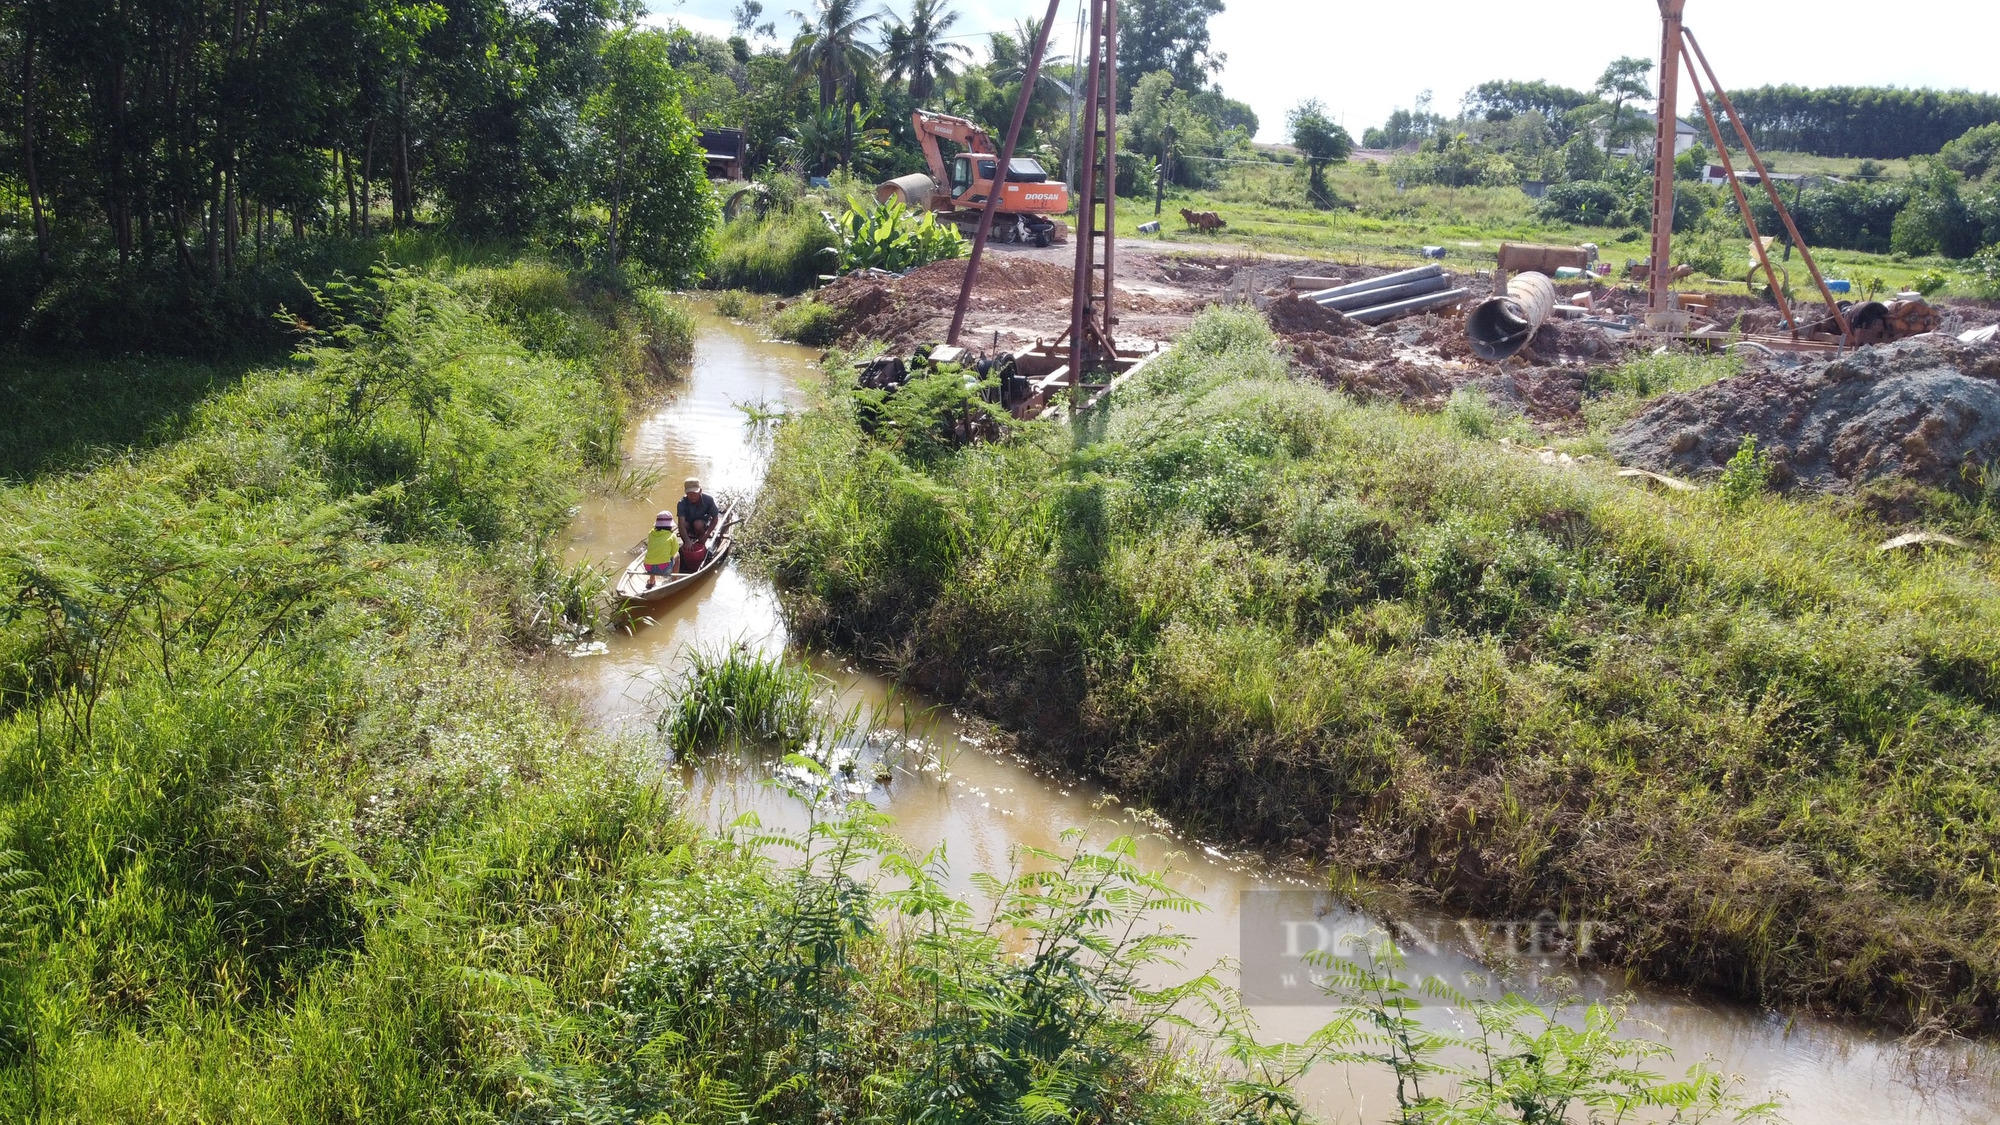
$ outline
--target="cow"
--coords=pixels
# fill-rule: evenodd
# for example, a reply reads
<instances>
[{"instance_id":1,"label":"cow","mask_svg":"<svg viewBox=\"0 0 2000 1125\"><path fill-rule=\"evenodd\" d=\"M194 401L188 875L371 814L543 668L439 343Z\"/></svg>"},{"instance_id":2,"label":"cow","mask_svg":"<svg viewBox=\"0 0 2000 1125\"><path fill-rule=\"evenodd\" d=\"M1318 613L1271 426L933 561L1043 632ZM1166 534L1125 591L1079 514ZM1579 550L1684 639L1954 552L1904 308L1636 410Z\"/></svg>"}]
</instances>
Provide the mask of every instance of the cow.
<instances>
[{"instance_id":1,"label":"cow","mask_svg":"<svg viewBox=\"0 0 2000 1125\"><path fill-rule=\"evenodd\" d=\"M1214 232L1226 226L1226 222L1214 211L1193 211L1182 207L1180 211L1189 229L1199 229L1206 232Z\"/></svg>"}]
</instances>

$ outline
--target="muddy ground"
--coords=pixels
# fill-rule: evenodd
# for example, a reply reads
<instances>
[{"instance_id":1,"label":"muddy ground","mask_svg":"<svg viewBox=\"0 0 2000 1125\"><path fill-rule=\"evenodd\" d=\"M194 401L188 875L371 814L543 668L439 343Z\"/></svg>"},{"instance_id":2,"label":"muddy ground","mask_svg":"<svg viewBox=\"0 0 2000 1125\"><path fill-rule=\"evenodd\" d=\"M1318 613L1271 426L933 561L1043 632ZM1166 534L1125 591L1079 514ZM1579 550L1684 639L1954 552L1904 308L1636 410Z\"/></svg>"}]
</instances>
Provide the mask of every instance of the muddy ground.
<instances>
[{"instance_id":1,"label":"muddy ground","mask_svg":"<svg viewBox=\"0 0 2000 1125\"><path fill-rule=\"evenodd\" d=\"M1942 484L1970 460L2000 458L2000 351L1956 345L1947 336L2000 321L2000 302L1953 302L1943 306L1940 333L1894 347L1866 349L1841 361L1750 353L1742 376L1693 393L1665 396L1621 431L1613 447L1626 462L1686 476L1713 472L1753 432L1775 451L1779 484L1822 489L1889 473ZM1390 271L1379 267L1129 242L1120 246L1117 276L1118 333L1122 343L1168 342L1212 303L1246 303L1262 309L1302 373L1360 399L1394 401L1418 409L1440 409L1461 387L1477 388L1497 407L1517 411L1552 433L1580 428L1589 370L1615 365L1650 342L1590 324L1588 318L1642 314L1644 294L1620 286L1563 285L1560 300L1588 308L1586 319L1550 320L1520 355L1500 366L1475 357L1465 339L1461 308L1420 315L1371 328L1317 306L1287 287L1296 274L1357 282ZM1020 350L1059 339L1067 329L1073 284L1071 246L1045 248L989 247L969 309L963 343L991 352ZM945 338L967 263L938 262L901 277L850 275L822 290L816 299L838 310L844 341L881 341L894 351ZM1778 311L1746 297L1717 296L1707 324L1726 330L1761 332L1778 328ZM1468 304L1489 294L1490 278L1454 270L1453 285L1471 290Z\"/></svg>"},{"instance_id":2,"label":"muddy ground","mask_svg":"<svg viewBox=\"0 0 2000 1125\"><path fill-rule=\"evenodd\" d=\"M1886 345L1863 348L1847 356L1789 367L1769 365L1691 392L1663 397L1613 435L1608 446L1623 462L1682 476L1714 475L1752 434L1769 456L1774 486L1827 492L1888 475L1942 488L1960 485L2000 460L2000 345L1970 346L1938 333Z\"/></svg>"}]
</instances>

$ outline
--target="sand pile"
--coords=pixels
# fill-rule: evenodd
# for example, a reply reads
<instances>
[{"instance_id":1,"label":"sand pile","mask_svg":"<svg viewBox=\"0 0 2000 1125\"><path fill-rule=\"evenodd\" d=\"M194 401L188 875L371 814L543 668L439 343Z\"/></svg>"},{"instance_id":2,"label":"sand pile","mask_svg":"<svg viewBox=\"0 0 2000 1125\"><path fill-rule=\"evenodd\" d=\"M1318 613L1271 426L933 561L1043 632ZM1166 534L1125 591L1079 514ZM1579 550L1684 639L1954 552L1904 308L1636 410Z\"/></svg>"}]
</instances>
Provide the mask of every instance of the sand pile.
<instances>
[{"instance_id":1,"label":"sand pile","mask_svg":"<svg viewBox=\"0 0 2000 1125\"><path fill-rule=\"evenodd\" d=\"M1928 336L1861 350L1842 359L1746 374L1688 393L1664 397L1613 435L1610 450L1626 463L1682 476L1716 472L1735 453L1746 435L1755 434L1774 459L1774 482L1781 487L1836 489L1876 477L1899 476L1935 486L1956 483L1964 466L1983 466L2000 459L2000 348L1966 346L1946 337Z\"/></svg>"}]
</instances>

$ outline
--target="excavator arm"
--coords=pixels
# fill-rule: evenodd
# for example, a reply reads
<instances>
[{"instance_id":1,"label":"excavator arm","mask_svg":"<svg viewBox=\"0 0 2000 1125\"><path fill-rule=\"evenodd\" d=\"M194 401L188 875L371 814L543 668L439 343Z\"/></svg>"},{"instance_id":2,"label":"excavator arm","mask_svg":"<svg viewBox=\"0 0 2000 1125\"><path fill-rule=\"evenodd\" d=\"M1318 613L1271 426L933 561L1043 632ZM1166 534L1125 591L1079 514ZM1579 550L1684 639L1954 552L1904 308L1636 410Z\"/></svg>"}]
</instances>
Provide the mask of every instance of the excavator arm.
<instances>
[{"instance_id":1,"label":"excavator arm","mask_svg":"<svg viewBox=\"0 0 2000 1125\"><path fill-rule=\"evenodd\" d=\"M949 182L949 172L939 145L940 140L949 140L964 146L973 153L994 153L989 134L973 122L958 117L920 109L912 113L913 129L922 146L928 167L934 182L941 186Z\"/></svg>"}]
</instances>

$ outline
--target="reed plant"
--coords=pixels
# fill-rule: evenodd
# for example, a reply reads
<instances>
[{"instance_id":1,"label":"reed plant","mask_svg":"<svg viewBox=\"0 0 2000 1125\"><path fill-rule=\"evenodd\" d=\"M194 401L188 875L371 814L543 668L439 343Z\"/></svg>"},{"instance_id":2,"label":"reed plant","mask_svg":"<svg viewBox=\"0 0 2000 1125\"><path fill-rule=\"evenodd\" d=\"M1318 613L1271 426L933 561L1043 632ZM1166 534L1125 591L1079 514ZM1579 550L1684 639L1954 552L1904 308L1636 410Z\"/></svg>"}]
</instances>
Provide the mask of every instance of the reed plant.
<instances>
[{"instance_id":1,"label":"reed plant","mask_svg":"<svg viewBox=\"0 0 2000 1125\"><path fill-rule=\"evenodd\" d=\"M696 649L689 653L679 680L670 693L672 701L661 715L660 726L675 754L690 755L724 744L757 743L792 751L801 749L815 732L822 689L821 680L804 667L774 655L755 651L741 643L715 649Z\"/></svg>"},{"instance_id":2,"label":"reed plant","mask_svg":"<svg viewBox=\"0 0 2000 1125\"><path fill-rule=\"evenodd\" d=\"M744 216L718 227L715 259L708 276L708 284L715 288L749 290L762 293L796 294L816 286L819 276L836 272L841 243L839 232L809 204L790 209L775 209L765 216Z\"/></svg>"},{"instance_id":3,"label":"reed plant","mask_svg":"<svg viewBox=\"0 0 2000 1125\"><path fill-rule=\"evenodd\" d=\"M1013 725L1039 754L1094 774L1195 829L1318 854L1473 911L1516 918L1547 909L1601 924L1600 953L1650 974L1773 1003L1810 1004L1922 1027L1991 1028L2000 994L1995 840L2000 813L2000 616L1987 495L1903 494L1890 506L1828 498L1648 492L1597 466L1545 466L1454 418L1357 404L1293 376L1254 312L1212 309L1104 413L1072 424L1014 426L1006 439L919 461L866 430L844 394L783 425L748 556L776 578L798 636L858 653L895 653L902 675ZM1910 556L1876 550L1897 528L1878 513L1902 511L1975 542L1973 551ZM1661 373L1656 362L1610 382L1705 380L1708 370Z\"/></svg>"}]
</instances>

